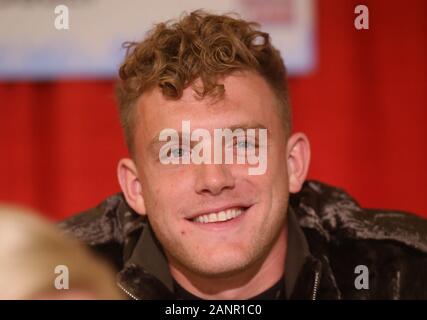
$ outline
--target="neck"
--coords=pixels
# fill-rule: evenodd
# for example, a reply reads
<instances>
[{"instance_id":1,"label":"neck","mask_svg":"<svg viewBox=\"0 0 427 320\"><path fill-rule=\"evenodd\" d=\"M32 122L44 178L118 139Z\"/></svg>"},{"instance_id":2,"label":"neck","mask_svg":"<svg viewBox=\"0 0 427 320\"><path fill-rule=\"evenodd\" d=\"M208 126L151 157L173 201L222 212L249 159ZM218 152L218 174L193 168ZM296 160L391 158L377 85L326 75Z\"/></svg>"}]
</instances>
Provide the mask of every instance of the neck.
<instances>
[{"instance_id":1,"label":"neck","mask_svg":"<svg viewBox=\"0 0 427 320\"><path fill-rule=\"evenodd\" d=\"M224 277L210 277L192 273L185 270L171 263L169 267L172 275L179 285L189 292L203 299L222 299L226 300L233 299L239 300L252 298L273 286L284 274L284 270L287 247L287 224L285 224L267 256L237 274L222 276Z\"/></svg>"}]
</instances>

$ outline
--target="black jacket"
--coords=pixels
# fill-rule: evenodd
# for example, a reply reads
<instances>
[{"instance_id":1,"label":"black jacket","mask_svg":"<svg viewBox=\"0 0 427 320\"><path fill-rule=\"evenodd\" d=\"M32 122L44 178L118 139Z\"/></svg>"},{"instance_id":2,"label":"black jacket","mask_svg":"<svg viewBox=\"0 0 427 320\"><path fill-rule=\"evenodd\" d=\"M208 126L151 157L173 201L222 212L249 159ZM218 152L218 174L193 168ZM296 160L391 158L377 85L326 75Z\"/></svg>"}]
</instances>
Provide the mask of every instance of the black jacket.
<instances>
[{"instance_id":1,"label":"black jacket","mask_svg":"<svg viewBox=\"0 0 427 320\"><path fill-rule=\"evenodd\" d=\"M363 209L345 191L314 181L307 181L299 193L291 196L290 205L308 244L309 254L305 260L292 291L290 299L427 299L427 221L419 217L407 213L392 211ZM104 200L99 206L60 223L60 227L88 245L113 263L118 272L117 279L118 286L131 297L137 299L173 299L172 288L167 269L167 263L162 254L160 246L150 230L148 223L128 206L121 193ZM150 256L151 265L150 270L133 262L134 249L138 241L143 241L147 248L136 254ZM360 265L366 266L369 273L369 288L357 289L355 284L360 271L354 269Z\"/></svg>"}]
</instances>

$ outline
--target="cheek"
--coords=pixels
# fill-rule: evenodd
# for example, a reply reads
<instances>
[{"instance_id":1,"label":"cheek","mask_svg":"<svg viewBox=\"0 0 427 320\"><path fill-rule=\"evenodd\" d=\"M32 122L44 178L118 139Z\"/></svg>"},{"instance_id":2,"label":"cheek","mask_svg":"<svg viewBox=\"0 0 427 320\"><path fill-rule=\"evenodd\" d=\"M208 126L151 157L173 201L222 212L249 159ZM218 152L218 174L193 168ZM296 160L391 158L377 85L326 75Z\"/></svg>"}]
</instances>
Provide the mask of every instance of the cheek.
<instances>
[{"instance_id":1,"label":"cheek","mask_svg":"<svg viewBox=\"0 0 427 320\"><path fill-rule=\"evenodd\" d=\"M251 182L261 193L267 193L271 195L276 194L274 193L286 191L287 187L287 171L286 164L280 163L277 161L270 163L267 171L263 175L253 176L248 176L248 178Z\"/></svg>"},{"instance_id":2,"label":"cheek","mask_svg":"<svg viewBox=\"0 0 427 320\"><path fill-rule=\"evenodd\" d=\"M146 191L144 193L144 198L150 219L160 220L166 223L173 223L182 216L182 207L190 202L190 196L192 192L191 178L187 175L182 174L177 170L160 170L158 168L156 173L151 175L147 175Z\"/></svg>"},{"instance_id":3,"label":"cheek","mask_svg":"<svg viewBox=\"0 0 427 320\"><path fill-rule=\"evenodd\" d=\"M272 158L267 171L264 175L256 176L251 179L256 186L256 189L259 190L259 194L263 199L259 199L264 203L263 207L266 212L279 214L285 209L289 192L288 187L288 179L286 163L283 163L283 159L274 159Z\"/></svg>"},{"instance_id":4,"label":"cheek","mask_svg":"<svg viewBox=\"0 0 427 320\"><path fill-rule=\"evenodd\" d=\"M283 189L287 190L288 186L288 165L286 157L286 153L284 150L280 150L280 152L272 155L269 162L269 166L267 172L268 178L274 189Z\"/></svg>"},{"instance_id":5,"label":"cheek","mask_svg":"<svg viewBox=\"0 0 427 320\"><path fill-rule=\"evenodd\" d=\"M165 194L172 193L173 196L174 189L178 189L178 187L183 181L179 177L179 171L172 165L163 165L159 163L154 164L143 167L142 172L142 182L149 191L151 196L152 194L156 198L163 198ZM177 183L179 180L179 185Z\"/></svg>"}]
</instances>

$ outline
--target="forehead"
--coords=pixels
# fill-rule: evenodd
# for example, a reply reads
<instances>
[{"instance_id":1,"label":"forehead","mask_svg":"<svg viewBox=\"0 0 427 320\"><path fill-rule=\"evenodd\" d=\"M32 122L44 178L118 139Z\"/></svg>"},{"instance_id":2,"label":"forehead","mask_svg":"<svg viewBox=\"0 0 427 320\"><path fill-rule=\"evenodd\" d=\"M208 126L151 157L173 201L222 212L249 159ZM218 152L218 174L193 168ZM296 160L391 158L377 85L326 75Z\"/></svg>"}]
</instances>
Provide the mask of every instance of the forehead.
<instances>
[{"instance_id":1,"label":"forehead","mask_svg":"<svg viewBox=\"0 0 427 320\"><path fill-rule=\"evenodd\" d=\"M252 72L245 71L233 74L223 78L217 82L224 85L225 92L223 97L219 99L208 97L201 99L197 97L191 86L185 89L181 98L177 100L169 99L163 95L160 89L156 88L142 95L137 104L137 135L149 138L165 128L180 128L183 120L191 120L191 128L204 128L208 129L231 127L239 124L257 122L271 130L280 123L277 99L265 80L260 76Z\"/></svg>"}]
</instances>

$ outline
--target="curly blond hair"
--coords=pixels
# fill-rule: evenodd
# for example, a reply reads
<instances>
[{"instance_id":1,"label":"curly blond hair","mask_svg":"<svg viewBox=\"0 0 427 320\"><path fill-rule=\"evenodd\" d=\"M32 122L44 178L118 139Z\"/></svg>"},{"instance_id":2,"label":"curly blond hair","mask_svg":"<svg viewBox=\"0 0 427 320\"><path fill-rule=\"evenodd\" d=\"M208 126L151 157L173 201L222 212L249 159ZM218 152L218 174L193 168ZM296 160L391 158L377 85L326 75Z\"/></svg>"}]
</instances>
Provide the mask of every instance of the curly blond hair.
<instances>
[{"instance_id":1,"label":"curly blond hair","mask_svg":"<svg viewBox=\"0 0 427 320\"><path fill-rule=\"evenodd\" d=\"M291 131L291 116L286 79L286 69L279 51L272 46L269 35L259 30L259 25L253 22L249 22L230 15L214 15L201 10L197 10L189 14L185 14L177 21L170 21L155 25L142 42L127 42L123 45L126 49L125 59L119 70L119 80L116 92L118 100L120 117L129 150L133 155L133 135L135 124L135 117L133 112L137 99L146 91L157 86L161 88L163 95L172 99L179 99L182 95L185 88L192 85L198 97L212 96L221 97L224 92L224 86L217 84L218 77L226 76L235 71L249 70L254 71L263 77L273 90L281 104L281 109L287 134ZM193 85L196 79L200 79L203 86L197 88Z\"/></svg>"}]
</instances>

